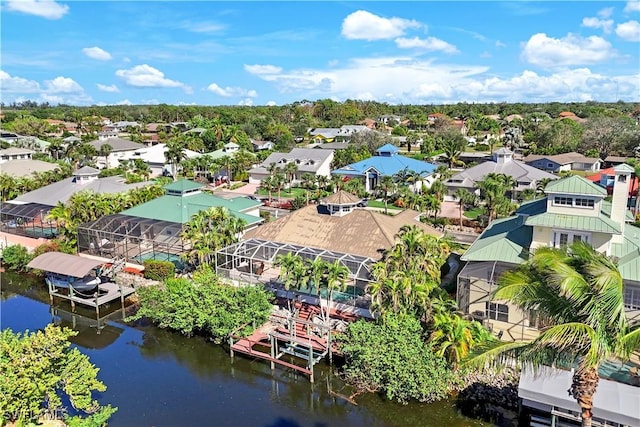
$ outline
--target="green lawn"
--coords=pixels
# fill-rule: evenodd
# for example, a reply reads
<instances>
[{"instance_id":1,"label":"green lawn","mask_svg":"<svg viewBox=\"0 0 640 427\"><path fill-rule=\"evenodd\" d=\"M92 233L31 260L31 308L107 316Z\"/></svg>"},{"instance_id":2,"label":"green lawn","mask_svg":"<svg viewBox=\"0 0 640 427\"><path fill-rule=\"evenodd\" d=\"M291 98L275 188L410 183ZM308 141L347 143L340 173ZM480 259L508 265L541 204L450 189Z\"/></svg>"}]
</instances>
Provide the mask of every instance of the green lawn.
<instances>
[{"instance_id":1,"label":"green lawn","mask_svg":"<svg viewBox=\"0 0 640 427\"><path fill-rule=\"evenodd\" d=\"M479 207L477 207L470 210L463 212L463 215L467 218L473 220L477 219L478 216L482 214L484 210Z\"/></svg>"},{"instance_id":2,"label":"green lawn","mask_svg":"<svg viewBox=\"0 0 640 427\"><path fill-rule=\"evenodd\" d=\"M367 204L368 207L380 208L384 209L384 203L383 201L373 200L369 200ZM390 203L388 205L388 209L391 210L402 210L402 208L397 207Z\"/></svg>"},{"instance_id":3,"label":"green lawn","mask_svg":"<svg viewBox=\"0 0 640 427\"><path fill-rule=\"evenodd\" d=\"M280 192L281 197L294 198L299 195L306 196L306 190L302 188L295 187L290 189L282 189L281 194ZM255 194L264 196L268 196L268 192L260 187ZM271 197L278 197L278 191L272 191Z\"/></svg>"}]
</instances>

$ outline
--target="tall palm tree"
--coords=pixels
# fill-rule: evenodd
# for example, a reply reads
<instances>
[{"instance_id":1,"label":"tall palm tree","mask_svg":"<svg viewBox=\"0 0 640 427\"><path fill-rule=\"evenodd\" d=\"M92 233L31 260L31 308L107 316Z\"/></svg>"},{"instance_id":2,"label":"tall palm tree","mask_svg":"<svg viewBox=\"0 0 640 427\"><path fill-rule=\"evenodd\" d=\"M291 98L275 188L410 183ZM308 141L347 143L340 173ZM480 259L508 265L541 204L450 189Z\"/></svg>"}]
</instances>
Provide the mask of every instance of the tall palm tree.
<instances>
[{"instance_id":1,"label":"tall palm tree","mask_svg":"<svg viewBox=\"0 0 640 427\"><path fill-rule=\"evenodd\" d=\"M327 301L326 314L324 318L325 322L329 319L330 309L333 299L333 295L335 290L342 292L345 290L347 281L349 277L350 271L346 266L336 259L333 263L326 264L326 275L327 297Z\"/></svg>"},{"instance_id":2,"label":"tall palm tree","mask_svg":"<svg viewBox=\"0 0 640 427\"><path fill-rule=\"evenodd\" d=\"M290 162L285 165L284 172L286 176L288 187L291 188L292 184L295 179L295 175L298 170L298 165L294 162Z\"/></svg>"},{"instance_id":3,"label":"tall palm tree","mask_svg":"<svg viewBox=\"0 0 640 427\"><path fill-rule=\"evenodd\" d=\"M187 159L182 142L180 140L172 138L167 142L166 147L167 148L164 154L166 162L170 164L172 173L173 180L176 181L177 177L178 167L181 161Z\"/></svg>"},{"instance_id":4,"label":"tall palm tree","mask_svg":"<svg viewBox=\"0 0 640 427\"><path fill-rule=\"evenodd\" d=\"M315 189L316 185L316 175L315 175L311 173L305 173L301 176L302 182L303 189L304 187L306 191L306 203L308 206L309 202L309 196L310 190Z\"/></svg>"},{"instance_id":5,"label":"tall palm tree","mask_svg":"<svg viewBox=\"0 0 640 427\"><path fill-rule=\"evenodd\" d=\"M535 339L530 341L499 344L470 359L467 363L479 366L495 359L501 355L515 356L522 363L533 367L561 365L575 366L569 392L581 407L582 426L590 426L592 419L593 399L599 381L598 368L605 361L612 358L628 359L632 352L640 349L640 324L631 324L625 312L623 279L614 261L585 243L577 242L567 247L559 248L540 248L518 269L503 274L491 298L495 300L503 300L515 305L525 313L534 310L552 324Z\"/></svg>"},{"instance_id":6,"label":"tall palm tree","mask_svg":"<svg viewBox=\"0 0 640 427\"><path fill-rule=\"evenodd\" d=\"M393 193L396 184L391 176L383 176L377 188L383 193L383 198L385 206L385 214L389 213L388 212L388 202L389 196Z\"/></svg>"},{"instance_id":7,"label":"tall palm tree","mask_svg":"<svg viewBox=\"0 0 640 427\"><path fill-rule=\"evenodd\" d=\"M283 255L279 255L275 260L274 265L279 267L281 272L281 278L284 278L284 284L287 295L288 304L290 304L289 292L292 286L299 290L301 283L304 264L301 257L291 252L289 252ZM288 309L291 309L290 305Z\"/></svg>"},{"instance_id":8,"label":"tall palm tree","mask_svg":"<svg viewBox=\"0 0 640 427\"><path fill-rule=\"evenodd\" d=\"M458 201L459 209L459 227L461 232L463 225L463 218L462 220L464 204L471 203L476 196L470 192L466 189L462 188L457 188L454 194L454 198Z\"/></svg>"},{"instance_id":9,"label":"tall palm tree","mask_svg":"<svg viewBox=\"0 0 640 427\"><path fill-rule=\"evenodd\" d=\"M109 165L108 158L111 153L112 149L111 145L107 144L102 144L99 149L98 151L98 155L104 157L105 164L105 168L108 169Z\"/></svg>"}]
</instances>

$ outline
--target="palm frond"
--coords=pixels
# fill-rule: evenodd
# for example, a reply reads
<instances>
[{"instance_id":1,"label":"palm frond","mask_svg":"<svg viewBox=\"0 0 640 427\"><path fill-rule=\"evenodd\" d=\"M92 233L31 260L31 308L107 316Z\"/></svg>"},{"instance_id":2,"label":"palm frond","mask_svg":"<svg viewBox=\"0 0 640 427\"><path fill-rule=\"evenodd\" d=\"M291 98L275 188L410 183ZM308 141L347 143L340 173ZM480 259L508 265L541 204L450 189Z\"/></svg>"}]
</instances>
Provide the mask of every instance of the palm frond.
<instances>
[{"instance_id":1,"label":"palm frond","mask_svg":"<svg viewBox=\"0 0 640 427\"><path fill-rule=\"evenodd\" d=\"M487 343L483 346L479 347L471 353L469 355L462 363L463 366L467 366L473 368L482 368L488 365L493 365L498 363L507 358L517 358L524 348L530 345L531 341L502 342L504 341L495 341Z\"/></svg>"}]
</instances>

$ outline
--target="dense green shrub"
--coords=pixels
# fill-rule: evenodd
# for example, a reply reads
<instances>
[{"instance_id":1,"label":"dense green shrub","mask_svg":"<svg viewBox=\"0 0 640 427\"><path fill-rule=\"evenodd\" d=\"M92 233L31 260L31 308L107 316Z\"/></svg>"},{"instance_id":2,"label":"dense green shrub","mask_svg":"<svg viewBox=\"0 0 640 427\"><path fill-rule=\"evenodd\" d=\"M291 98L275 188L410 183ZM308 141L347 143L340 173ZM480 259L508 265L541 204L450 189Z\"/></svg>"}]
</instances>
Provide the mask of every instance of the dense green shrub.
<instances>
[{"instance_id":1,"label":"dense green shrub","mask_svg":"<svg viewBox=\"0 0 640 427\"><path fill-rule=\"evenodd\" d=\"M137 313L130 320L148 318L160 327L173 329L185 335L202 334L210 337L216 342L221 342L227 338L228 334L237 328L248 323L238 334L247 335L253 331L253 325L260 326L267 320L272 308L269 294L261 287L233 287L222 283L207 266L194 273L193 281L183 278L167 279L163 286L144 287L139 289L140 307Z\"/></svg>"},{"instance_id":2,"label":"dense green shrub","mask_svg":"<svg viewBox=\"0 0 640 427\"><path fill-rule=\"evenodd\" d=\"M27 248L21 245L17 244L6 247L2 251L2 264L7 268L14 271L21 272L26 270L26 266L34 257L29 253Z\"/></svg>"},{"instance_id":3,"label":"dense green shrub","mask_svg":"<svg viewBox=\"0 0 640 427\"><path fill-rule=\"evenodd\" d=\"M293 199L291 201L291 210L296 210L300 209L305 206L306 206L306 196L302 195L298 195Z\"/></svg>"},{"instance_id":4,"label":"dense green shrub","mask_svg":"<svg viewBox=\"0 0 640 427\"><path fill-rule=\"evenodd\" d=\"M70 403L73 408L86 414L93 414L86 418L79 416L73 417L69 425L95 425L104 425L106 421L117 409L109 406L101 407L91 394L95 391L102 392L106 390L105 385L97 379L98 369L89 361L88 357L75 348L71 348L68 338L78 333L66 328L60 328L50 324L44 330L31 333L17 334L6 328L0 335L0 412L3 422L14 422L18 425L25 425L43 418L55 418Z\"/></svg>"},{"instance_id":5,"label":"dense green shrub","mask_svg":"<svg viewBox=\"0 0 640 427\"><path fill-rule=\"evenodd\" d=\"M175 277L175 264L169 261L154 260L150 259L143 262L145 268L144 273L144 277L152 280L163 281L167 279Z\"/></svg>"},{"instance_id":6,"label":"dense green shrub","mask_svg":"<svg viewBox=\"0 0 640 427\"><path fill-rule=\"evenodd\" d=\"M447 364L444 358L435 354L430 345L424 341L421 325L417 319L406 315L397 315L389 313L372 322L363 320L350 324L346 333L338 339L347 362L343 370L345 380L362 391L378 391L384 394L388 399L406 403L411 400L426 402L436 401L447 397L450 391L457 382L455 374L447 368Z\"/></svg>"}]
</instances>

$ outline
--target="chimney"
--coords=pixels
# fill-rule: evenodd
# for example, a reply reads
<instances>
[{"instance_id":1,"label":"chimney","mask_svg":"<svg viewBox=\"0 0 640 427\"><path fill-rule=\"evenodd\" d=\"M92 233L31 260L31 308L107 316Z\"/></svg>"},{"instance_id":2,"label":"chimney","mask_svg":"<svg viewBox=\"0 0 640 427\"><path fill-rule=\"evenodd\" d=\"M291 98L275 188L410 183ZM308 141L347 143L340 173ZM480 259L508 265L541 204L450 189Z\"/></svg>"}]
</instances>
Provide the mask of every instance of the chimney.
<instances>
[{"instance_id":1,"label":"chimney","mask_svg":"<svg viewBox=\"0 0 640 427\"><path fill-rule=\"evenodd\" d=\"M614 171L615 176L613 189L611 215L611 220L619 224L622 234L612 236L612 243L623 243L623 238L625 225L626 215L628 208L629 188L631 180L631 176L634 171L632 167L626 164L622 164L615 166Z\"/></svg>"}]
</instances>

